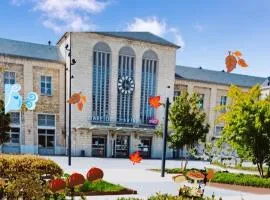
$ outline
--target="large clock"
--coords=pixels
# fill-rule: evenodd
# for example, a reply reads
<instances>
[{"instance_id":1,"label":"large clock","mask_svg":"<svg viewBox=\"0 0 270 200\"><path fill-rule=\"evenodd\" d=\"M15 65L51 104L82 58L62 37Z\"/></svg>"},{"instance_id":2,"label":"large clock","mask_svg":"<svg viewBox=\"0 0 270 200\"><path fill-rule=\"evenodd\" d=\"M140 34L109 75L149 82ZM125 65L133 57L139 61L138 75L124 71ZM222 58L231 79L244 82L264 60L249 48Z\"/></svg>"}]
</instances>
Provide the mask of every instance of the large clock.
<instances>
[{"instance_id":1,"label":"large clock","mask_svg":"<svg viewBox=\"0 0 270 200\"><path fill-rule=\"evenodd\" d=\"M134 81L131 77L125 76L121 76L123 77L119 78L118 83L118 88L121 93L125 94L129 94L133 93L135 86Z\"/></svg>"}]
</instances>

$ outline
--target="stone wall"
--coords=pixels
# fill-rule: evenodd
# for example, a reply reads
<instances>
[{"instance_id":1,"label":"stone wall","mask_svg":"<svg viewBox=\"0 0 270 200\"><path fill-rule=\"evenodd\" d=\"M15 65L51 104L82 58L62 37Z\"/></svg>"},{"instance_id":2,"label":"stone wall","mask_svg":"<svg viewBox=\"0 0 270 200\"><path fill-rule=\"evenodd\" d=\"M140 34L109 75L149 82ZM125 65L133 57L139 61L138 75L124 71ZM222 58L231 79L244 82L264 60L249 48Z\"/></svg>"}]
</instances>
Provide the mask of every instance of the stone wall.
<instances>
[{"instance_id":1,"label":"stone wall","mask_svg":"<svg viewBox=\"0 0 270 200\"><path fill-rule=\"evenodd\" d=\"M57 153L64 154L65 138L63 133L64 127L64 112L65 100L64 96L65 90L65 84L64 80L65 72L65 67L63 63L60 63L45 61L31 59L18 57L4 56L0 56L0 65L5 67L6 71L16 71L16 83L20 84L22 88L20 92L24 99L26 98L28 93L33 91L38 94L39 98L35 111L27 111L21 112L21 140L20 149L21 153L38 153L38 145L37 122L37 115L41 113L45 113L54 114L56 117L56 146L55 151ZM45 96L40 95L40 75L45 75L52 76L53 84L53 93L51 97ZM0 83L1 85L0 90L0 94L3 94L4 85L3 82L3 71L0 70Z\"/></svg>"}]
</instances>

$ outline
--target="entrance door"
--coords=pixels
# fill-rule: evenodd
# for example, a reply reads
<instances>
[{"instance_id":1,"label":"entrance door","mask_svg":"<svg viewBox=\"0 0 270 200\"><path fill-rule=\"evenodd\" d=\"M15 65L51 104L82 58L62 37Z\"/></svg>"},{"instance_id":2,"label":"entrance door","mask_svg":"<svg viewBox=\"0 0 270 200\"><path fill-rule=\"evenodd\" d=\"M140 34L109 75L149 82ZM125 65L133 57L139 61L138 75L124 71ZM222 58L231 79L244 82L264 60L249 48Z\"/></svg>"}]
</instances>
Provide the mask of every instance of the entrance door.
<instances>
[{"instance_id":1,"label":"entrance door","mask_svg":"<svg viewBox=\"0 0 270 200\"><path fill-rule=\"evenodd\" d=\"M118 135L116 139L116 143L115 148L116 157L124 158L129 157L129 153L130 141L130 136Z\"/></svg>"},{"instance_id":2,"label":"entrance door","mask_svg":"<svg viewBox=\"0 0 270 200\"><path fill-rule=\"evenodd\" d=\"M106 136L92 136L92 156L95 157L105 157L106 155Z\"/></svg>"},{"instance_id":3,"label":"entrance door","mask_svg":"<svg viewBox=\"0 0 270 200\"><path fill-rule=\"evenodd\" d=\"M38 147L38 153L42 155L54 155L55 153L55 130L53 129L38 129Z\"/></svg>"},{"instance_id":4,"label":"entrance door","mask_svg":"<svg viewBox=\"0 0 270 200\"><path fill-rule=\"evenodd\" d=\"M151 152L152 142L152 138L150 137L140 137L141 144L140 142L139 146L139 150L141 157L146 158L151 158Z\"/></svg>"}]
</instances>

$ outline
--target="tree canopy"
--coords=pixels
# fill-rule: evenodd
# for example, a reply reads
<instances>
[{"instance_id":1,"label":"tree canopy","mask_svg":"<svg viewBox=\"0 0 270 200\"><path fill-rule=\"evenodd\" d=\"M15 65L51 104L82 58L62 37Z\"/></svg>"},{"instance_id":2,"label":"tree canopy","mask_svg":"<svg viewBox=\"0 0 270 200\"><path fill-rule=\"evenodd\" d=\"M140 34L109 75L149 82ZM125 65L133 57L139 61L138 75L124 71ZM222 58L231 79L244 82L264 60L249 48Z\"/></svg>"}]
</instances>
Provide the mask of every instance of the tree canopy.
<instances>
[{"instance_id":1,"label":"tree canopy","mask_svg":"<svg viewBox=\"0 0 270 200\"><path fill-rule=\"evenodd\" d=\"M198 104L200 101L199 95L195 94L190 95L186 92L182 92L180 96L176 98L172 105L169 112L169 118L173 132L170 134L169 139L171 147L179 149L185 146L189 149L193 148L199 141L205 141L206 135L209 131L209 124L205 123L206 118L206 114L203 110L199 108Z\"/></svg>"},{"instance_id":2,"label":"tree canopy","mask_svg":"<svg viewBox=\"0 0 270 200\"><path fill-rule=\"evenodd\" d=\"M231 87L228 93L228 97L230 98L230 103L226 107L226 112L221 115L217 120L224 122L224 128L219 142L222 143L224 142L229 144L236 150L238 155L243 159L249 160L256 164L261 177L263 177L263 169L262 167L265 162L269 164L270 152L270 102L269 98L265 99L261 99L261 91L259 85L253 87L247 92L242 91L242 90L235 86Z\"/></svg>"}]
</instances>

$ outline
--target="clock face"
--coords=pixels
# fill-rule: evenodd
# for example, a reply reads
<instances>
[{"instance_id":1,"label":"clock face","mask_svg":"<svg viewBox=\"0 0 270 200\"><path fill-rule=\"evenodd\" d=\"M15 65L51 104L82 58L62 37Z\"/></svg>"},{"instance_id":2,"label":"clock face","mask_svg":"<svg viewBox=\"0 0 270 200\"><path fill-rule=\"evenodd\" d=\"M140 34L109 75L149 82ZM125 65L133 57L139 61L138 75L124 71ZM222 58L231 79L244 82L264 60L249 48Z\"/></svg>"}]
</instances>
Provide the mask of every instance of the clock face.
<instances>
[{"instance_id":1,"label":"clock face","mask_svg":"<svg viewBox=\"0 0 270 200\"><path fill-rule=\"evenodd\" d=\"M121 93L125 94L129 94L133 93L135 86L133 79L127 76L124 76L120 78L118 82L118 89L119 89Z\"/></svg>"}]
</instances>

